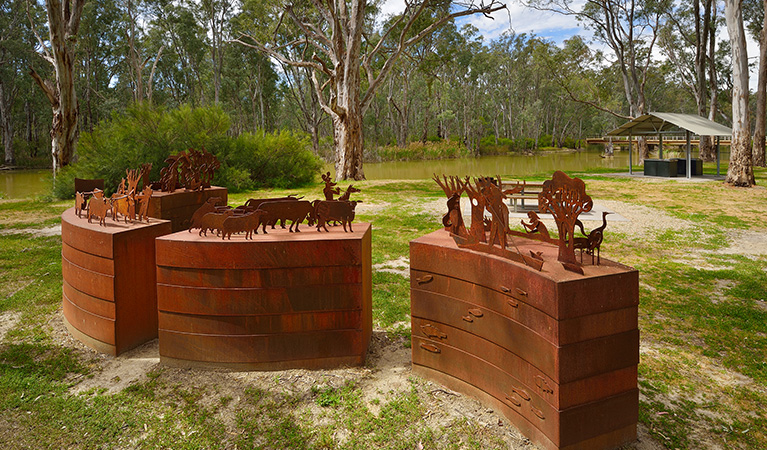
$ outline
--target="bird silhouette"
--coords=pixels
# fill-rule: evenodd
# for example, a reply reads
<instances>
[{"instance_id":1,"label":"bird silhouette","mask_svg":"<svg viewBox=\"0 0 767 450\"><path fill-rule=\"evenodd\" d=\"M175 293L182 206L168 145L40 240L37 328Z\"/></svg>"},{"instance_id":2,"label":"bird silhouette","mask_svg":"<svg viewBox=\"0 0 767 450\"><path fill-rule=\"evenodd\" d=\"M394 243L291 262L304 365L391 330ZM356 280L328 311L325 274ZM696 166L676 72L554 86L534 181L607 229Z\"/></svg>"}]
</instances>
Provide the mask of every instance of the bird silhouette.
<instances>
[{"instance_id":1,"label":"bird silhouette","mask_svg":"<svg viewBox=\"0 0 767 450\"><path fill-rule=\"evenodd\" d=\"M592 256L592 265L594 260L594 252L596 249L597 257L597 266L600 262L600 250L601 244L603 240L603 232L607 225L606 216L611 213L603 210L602 217L603 222L601 226L592 230L588 235L588 247L585 251Z\"/></svg>"}]
</instances>

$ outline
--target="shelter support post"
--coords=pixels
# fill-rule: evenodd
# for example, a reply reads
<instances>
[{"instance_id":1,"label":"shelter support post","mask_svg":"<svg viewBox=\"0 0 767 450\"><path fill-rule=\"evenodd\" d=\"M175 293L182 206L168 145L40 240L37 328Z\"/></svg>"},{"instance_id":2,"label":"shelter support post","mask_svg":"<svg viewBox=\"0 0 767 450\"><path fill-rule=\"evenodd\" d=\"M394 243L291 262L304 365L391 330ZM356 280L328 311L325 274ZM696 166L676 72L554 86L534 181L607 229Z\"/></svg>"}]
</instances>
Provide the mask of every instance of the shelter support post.
<instances>
[{"instance_id":1,"label":"shelter support post","mask_svg":"<svg viewBox=\"0 0 767 450\"><path fill-rule=\"evenodd\" d=\"M632 159L633 155L632 142L632 138L633 138L631 134L629 134L628 144L629 148L629 174L633 176L633 161Z\"/></svg>"},{"instance_id":2,"label":"shelter support post","mask_svg":"<svg viewBox=\"0 0 767 450\"><path fill-rule=\"evenodd\" d=\"M690 131L686 129L686 161L687 167L686 176L689 180L691 177L691 140Z\"/></svg>"},{"instance_id":3,"label":"shelter support post","mask_svg":"<svg viewBox=\"0 0 767 450\"><path fill-rule=\"evenodd\" d=\"M717 176L721 175L720 174L720 136L716 136L716 156Z\"/></svg>"},{"instance_id":4,"label":"shelter support post","mask_svg":"<svg viewBox=\"0 0 767 450\"><path fill-rule=\"evenodd\" d=\"M662 134L660 134L658 135L659 141L659 159L663 159L663 138Z\"/></svg>"}]
</instances>

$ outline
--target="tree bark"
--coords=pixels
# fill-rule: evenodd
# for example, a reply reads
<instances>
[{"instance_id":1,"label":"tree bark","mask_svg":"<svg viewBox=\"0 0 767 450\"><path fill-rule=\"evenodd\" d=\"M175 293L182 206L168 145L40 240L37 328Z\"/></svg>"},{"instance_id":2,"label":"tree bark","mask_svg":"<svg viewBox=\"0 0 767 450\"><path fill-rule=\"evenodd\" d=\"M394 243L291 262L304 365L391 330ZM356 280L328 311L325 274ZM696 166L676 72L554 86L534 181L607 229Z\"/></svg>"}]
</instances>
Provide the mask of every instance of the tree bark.
<instances>
[{"instance_id":1,"label":"tree bark","mask_svg":"<svg viewBox=\"0 0 767 450\"><path fill-rule=\"evenodd\" d=\"M51 133L53 170L54 174L63 167L69 164L74 156L79 135L78 118L79 113L74 78L75 65L73 44L75 43L85 0L48 0L46 2L49 27L49 35L50 51L38 36L38 40L44 53L42 56L53 65L55 72L55 84L40 77L33 68L30 73L50 102L53 115Z\"/></svg>"},{"instance_id":2,"label":"tree bark","mask_svg":"<svg viewBox=\"0 0 767 450\"><path fill-rule=\"evenodd\" d=\"M753 141L752 156L754 166L764 167L767 165L765 159L765 129L767 114L767 0L762 0L764 15L762 27L759 38L760 50L758 79L757 98L757 104L755 122L755 129Z\"/></svg>"},{"instance_id":3,"label":"tree bark","mask_svg":"<svg viewBox=\"0 0 767 450\"><path fill-rule=\"evenodd\" d=\"M741 5L741 0L725 0L725 17L730 39L732 55L732 118L733 122L730 155L730 161L726 179L726 183L736 186L751 187L754 183L748 111L749 89L749 75L745 33Z\"/></svg>"},{"instance_id":4,"label":"tree bark","mask_svg":"<svg viewBox=\"0 0 767 450\"><path fill-rule=\"evenodd\" d=\"M419 41L453 18L479 13L488 14L506 8L497 1L463 3L463 9L444 15L409 38L409 33L420 15L429 5L429 1L407 2L403 14L395 18L393 25L384 31L379 41L366 47L367 52L363 55L361 51L367 4L366 0L338 0L323 2L315 0L309 13L302 17L304 3L291 4L285 7L285 14L304 37L286 45L302 49L293 53L307 58L294 58L286 51L262 44L252 36L248 36L249 42L238 39L234 41L265 53L285 64L310 69L312 73L312 83L322 110L331 117L334 130L336 179L363 180L363 143L362 117L372 102L378 89L390 73L403 51ZM364 93L362 89L362 70L367 75L367 81ZM374 61L383 61L383 65L374 71L371 66ZM386 55L379 53L384 47L389 51ZM319 81L318 75L323 77L323 83ZM387 43L394 44L387 48Z\"/></svg>"},{"instance_id":5,"label":"tree bark","mask_svg":"<svg viewBox=\"0 0 767 450\"><path fill-rule=\"evenodd\" d=\"M13 146L13 124L11 114L11 110L12 102L5 96L12 94L7 92L7 88L4 87L4 82L0 79L0 126L2 129L4 153L4 164L10 166L15 165L15 156Z\"/></svg>"}]
</instances>

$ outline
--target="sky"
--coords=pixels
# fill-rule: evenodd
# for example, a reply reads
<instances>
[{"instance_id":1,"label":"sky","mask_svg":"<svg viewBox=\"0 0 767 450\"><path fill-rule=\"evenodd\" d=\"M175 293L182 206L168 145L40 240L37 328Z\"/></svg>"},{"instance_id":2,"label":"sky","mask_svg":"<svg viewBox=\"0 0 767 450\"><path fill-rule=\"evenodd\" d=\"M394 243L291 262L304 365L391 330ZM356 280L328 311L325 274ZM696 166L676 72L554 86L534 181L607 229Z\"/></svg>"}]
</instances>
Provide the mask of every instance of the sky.
<instances>
[{"instance_id":1,"label":"sky","mask_svg":"<svg viewBox=\"0 0 767 450\"><path fill-rule=\"evenodd\" d=\"M498 11L492 14L493 20L481 15L477 15L461 18L457 21L460 26L466 23L474 25L487 43L498 37L504 32L510 30L518 34L526 33L533 34L552 41L559 46L566 40L575 35L581 35L588 43L593 35L581 26L574 17L550 12L538 11L524 6L518 1L506 1L507 10ZM386 0L382 7L383 14L392 14L401 12L404 8L404 0ZM747 42L749 59L752 63L758 60L759 50L757 42L748 36ZM756 71L758 64L753 64L750 76L750 85L752 92L756 90L758 80ZM718 40L728 39L726 27L722 26L719 30ZM585 0L574 0L574 9L579 10L578 4L584 4ZM606 49L603 46L591 43L592 48Z\"/></svg>"}]
</instances>

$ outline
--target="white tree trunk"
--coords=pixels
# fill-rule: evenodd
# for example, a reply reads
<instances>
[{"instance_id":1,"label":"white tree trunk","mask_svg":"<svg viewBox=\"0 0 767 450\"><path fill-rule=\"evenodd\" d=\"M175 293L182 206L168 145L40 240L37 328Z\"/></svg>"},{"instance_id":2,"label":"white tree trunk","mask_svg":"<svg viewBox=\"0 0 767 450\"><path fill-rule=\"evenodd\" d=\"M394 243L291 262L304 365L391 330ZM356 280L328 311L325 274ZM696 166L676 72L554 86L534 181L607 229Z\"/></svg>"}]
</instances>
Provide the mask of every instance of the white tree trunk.
<instances>
[{"instance_id":1,"label":"white tree trunk","mask_svg":"<svg viewBox=\"0 0 767 450\"><path fill-rule=\"evenodd\" d=\"M730 39L732 55L732 78L733 82L732 95L732 117L733 123L729 165L726 182L733 185L748 187L754 184L754 178L752 162L750 128L748 112L749 90L749 76L745 34L741 6L741 0L725 0L725 17Z\"/></svg>"}]
</instances>

